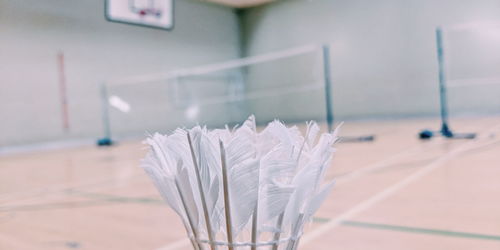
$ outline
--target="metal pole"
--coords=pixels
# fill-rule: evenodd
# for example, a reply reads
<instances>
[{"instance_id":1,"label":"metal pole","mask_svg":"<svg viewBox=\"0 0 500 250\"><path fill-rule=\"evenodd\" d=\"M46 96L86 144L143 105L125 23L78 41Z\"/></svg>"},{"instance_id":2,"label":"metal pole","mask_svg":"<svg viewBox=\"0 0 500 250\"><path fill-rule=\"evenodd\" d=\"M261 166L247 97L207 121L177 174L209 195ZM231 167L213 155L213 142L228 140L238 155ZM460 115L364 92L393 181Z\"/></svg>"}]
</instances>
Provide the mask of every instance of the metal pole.
<instances>
[{"instance_id":1,"label":"metal pole","mask_svg":"<svg viewBox=\"0 0 500 250\"><path fill-rule=\"evenodd\" d=\"M324 68L323 72L324 74L325 94L326 114L326 118L328 126L328 131L331 132L333 131L333 123L334 121L332 105L331 86L330 60L330 58L329 45L323 45L322 49L323 55L323 64Z\"/></svg>"},{"instance_id":2,"label":"metal pole","mask_svg":"<svg viewBox=\"0 0 500 250\"><path fill-rule=\"evenodd\" d=\"M439 78L440 100L440 110L442 125L441 129L441 133L445 136L449 137L454 136L448 126L448 110L447 101L446 88L445 65L444 58L443 35L442 28L438 27L436 29L437 57L438 55Z\"/></svg>"},{"instance_id":3,"label":"metal pole","mask_svg":"<svg viewBox=\"0 0 500 250\"><path fill-rule=\"evenodd\" d=\"M59 52L57 55L58 70L59 76L59 85L61 104L62 126L65 133L68 133L70 128L69 121L68 100L66 83L65 66L65 61L63 52Z\"/></svg>"},{"instance_id":4,"label":"metal pole","mask_svg":"<svg viewBox=\"0 0 500 250\"><path fill-rule=\"evenodd\" d=\"M110 124L109 109L108 98L107 87L105 83L101 83L102 112L102 117L104 132L104 137L103 139L109 141L107 142L111 143L111 129Z\"/></svg>"}]
</instances>

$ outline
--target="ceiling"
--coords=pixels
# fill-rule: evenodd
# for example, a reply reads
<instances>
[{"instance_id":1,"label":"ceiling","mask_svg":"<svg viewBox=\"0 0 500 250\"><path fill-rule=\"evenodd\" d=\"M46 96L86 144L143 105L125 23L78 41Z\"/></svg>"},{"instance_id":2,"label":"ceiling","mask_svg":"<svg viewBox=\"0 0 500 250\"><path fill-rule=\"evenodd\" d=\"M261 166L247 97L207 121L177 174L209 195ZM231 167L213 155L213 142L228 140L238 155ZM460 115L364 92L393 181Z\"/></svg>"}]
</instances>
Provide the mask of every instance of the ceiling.
<instances>
[{"instance_id":1,"label":"ceiling","mask_svg":"<svg viewBox=\"0 0 500 250\"><path fill-rule=\"evenodd\" d=\"M274 1L275 0L207 0L207 1L221 4L236 8L244 8L251 7Z\"/></svg>"}]
</instances>

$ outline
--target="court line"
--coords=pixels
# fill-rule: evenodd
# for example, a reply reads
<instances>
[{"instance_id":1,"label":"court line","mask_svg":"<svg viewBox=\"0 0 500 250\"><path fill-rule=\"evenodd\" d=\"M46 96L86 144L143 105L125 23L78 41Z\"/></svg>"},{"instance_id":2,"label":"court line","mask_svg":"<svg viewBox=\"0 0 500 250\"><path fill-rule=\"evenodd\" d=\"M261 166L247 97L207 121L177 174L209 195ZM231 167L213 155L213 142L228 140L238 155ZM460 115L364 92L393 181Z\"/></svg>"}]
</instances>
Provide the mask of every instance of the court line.
<instances>
[{"instance_id":1,"label":"court line","mask_svg":"<svg viewBox=\"0 0 500 250\"><path fill-rule=\"evenodd\" d=\"M376 170L384 168L406 157L415 155L415 154L427 151L428 150L422 149L422 145L418 144L418 145L410 147L397 153L392 155L385 159L369 164L366 166L344 174L334 177L338 185L344 182L348 182L365 175L371 173ZM431 145L434 146L436 145Z\"/></svg>"},{"instance_id":2,"label":"court line","mask_svg":"<svg viewBox=\"0 0 500 250\"><path fill-rule=\"evenodd\" d=\"M59 183L48 187L38 188L22 191L0 194L0 202L8 202L13 199L18 200L30 199L34 197L38 198L44 195L61 193L72 189L93 186L95 187L108 185L114 178L105 177L105 178L96 179L89 181L82 181L70 187L67 186L67 183ZM384 168L388 164L407 155L404 155L420 148L422 144L419 144L396 153L386 159L373 163L361 168L335 177L337 180L337 186L342 182L347 181L371 172L380 168ZM140 176L143 174L135 174L129 178ZM433 146L438 146L442 144L442 142L431 145ZM27 197L20 198L19 195ZM412 153L414 154L419 152L419 151Z\"/></svg>"},{"instance_id":3,"label":"court line","mask_svg":"<svg viewBox=\"0 0 500 250\"><path fill-rule=\"evenodd\" d=\"M11 212L36 211L53 209L57 209L78 208L85 207L98 206L108 204L113 204L109 202L101 200L89 200L87 201L77 201L61 202L45 203L29 205L7 206L0 207L0 212Z\"/></svg>"},{"instance_id":4,"label":"court line","mask_svg":"<svg viewBox=\"0 0 500 250\"><path fill-rule=\"evenodd\" d=\"M105 178L96 179L89 181L83 181L68 187L66 183L60 183L47 187L39 188L23 191L0 194L0 202L4 203L14 199L17 201L22 200L31 199L35 197L38 198L42 196L67 192L72 192L76 189L80 189L89 187L93 188L107 186L114 178L105 177ZM358 177L370 172L375 169L382 168L391 163L405 156L415 150L419 149L420 145L410 147L397 153L386 159L368 165L359 169L334 177L336 179L340 182L349 181L354 178ZM137 174L130 177L131 180L134 177L140 176L143 174ZM123 185L132 183L129 180L127 183L121 184ZM145 180L134 180L133 182L143 181ZM26 196L21 198L18 196ZM421 151L417 151L416 153Z\"/></svg>"},{"instance_id":5,"label":"court line","mask_svg":"<svg viewBox=\"0 0 500 250\"><path fill-rule=\"evenodd\" d=\"M341 226L349 226L362 228L373 229L377 229L390 231L401 232L415 233L422 234L435 235L451 237L480 239L489 240L500 241L500 235L481 234L477 233L465 232L446 230L425 228L418 227L404 226L376 223L349 220L345 220L341 222ZM322 217L314 217L312 222L319 223L326 223L330 221L330 219Z\"/></svg>"},{"instance_id":6,"label":"court line","mask_svg":"<svg viewBox=\"0 0 500 250\"><path fill-rule=\"evenodd\" d=\"M417 180L431 172L438 167L442 165L458 155L468 150L468 146L472 149L480 147L485 145L473 146L479 142L475 140L463 144L460 146L439 157L409 176L376 194L375 195L360 203L344 213L332 219L315 230L305 234L302 239L302 245L306 245L339 225L343 221L368 209L377 203L392 195ZM498 124L492 127L494 129L498 128ZM493 143L496 143L500 140L496 139ZM490 141L487 145L493 144Z\"/></svg>"},{"instance_id":7,"label":"court line","mask_svg":"<svg viewBox=\"0 0 500 250\"><path fill-rule=\"evenodd\" d=\"M336 180L337 186L344 182L352 181L354 179L364 176L373 172L377 170L385 168L403 158L413 156L420 153L424 153L433 150L437 147L441 146L448 142L448 140L441 141L432 141L432 145L430 141L425 143L431 145L425 145L429 147L426 147L420 143L414 146L405 149L392 155L387 158L374 163L369 164L366 166L334 177ZM489 125L479 130L483 131L487 129L491 132L484 132L485 134L490 133L495 130L500 128L500 126L495 123L493 126ZM439 156L437 157L430 157L431 159L435 159L441 157Z\"/></svg>"},{"instance_id":8,"label":"court line","mask_svg":"<svg viewBox=\"0 0 500 250\"><path fill-rule=\"evenodd\" d=\"M117 195L106 194L100 193L93 193L78 191L76 191L72 194L79 196L94 199L102 200L110 202L129 203L149 204L162 205L166 205L166 204L163 200L150 197L132 197Z\"/></svg>"},{"instance_id":9,"label":"court line","mask_svg":"<svg viewBox=\"0 0 500 250\"><path fill-rule=\"evenodd\" d=\"M500 236L496 235L481 234L455 231L444 230L415 227L401 226L385 224L371 223L366 222L354 221L347 220L340 223L344 226L361 227L359 228L377 229L391 231L403 232L423 234L433 235L437 235L449 237L466 238L478 239L489 240L500 241Z\"/></svg>"},{"instance_id":10,"label":"court line","mask_svg":"<svg viewBox=\"0 0 500 250\"><path fill-rule=\"evenodd\" d=\"M129 197L113 195L94 193L74 192L73 195L79 196L92 199L91 200L81 201L72 201L54 202L50 202L26 205L0 206L0 212L5 211L14 211L18 212L25 211L37 211L42 210L61 209L74 208L96 206L108 205L112 205L118 203L136 203L143 204L166 205L162 200L148 197Z\"/></svg>"},{"instance_id":11,"label":"court line","mask_svg":"<svg viewBox=\"0 0 500 250\"><path fill-rule=\"evenodd\" d=\"M319 217L313 217L312 222L317 223L325 223L329 221L330 220L329 218Z\"/></svg>"},{"instance_id":12,"label":"court line","mask_svg":"<svg viewBox=\"0 0 500 250\"><path fill-rule=\"evenodd\" d=\"M62 192L67 192L68 194L86 197L103 201L103 203L94 203L90 201L80 202L53 202L30 205L10 206L0 206L0 211L32 211L54 209L59 209L71 207L93 206L112 205L117 202L120 203L139 203L146 204L146 203L158 205L164 204L161 200L148 197L130 197L104 194L83 192L73 188L69 188L66 190L57 190L53 193ZM406 156L410 156L427 150L421 148L421 144L416 146L410 147L400 152L395 154L388 158L372 164L370 164L357 170L335 177L338 181L340 186L343 183L370 173L374 170L386 167L389 165ZM439 146L440 143L431 146ZM102 183L100 183L95 186L102 185Z\"/></svg>"},{"instance_id":13,"label":"court line","mask_svg":"<svg viewBox=\"0 0 500 250\"><path fill-rule=\"evenodd\" d=\"M132 179L135 177L139 177L143 175L142 173L138 173L131 176L126 179L122 183L118 184L114 184L113 181L117 178L109 177L95 179L88 181L82 181L70 186L66 183L58 183L48 187L36 188L28 190L8 193L4 194L0 194L0 202L4 203L8 202L12 200L17 200L15 201L30 199L53 194L57 194L61 193L70 192L75 189L88 188L105 187L113 184L113 188L121 187L132 183L141 182L150 182L146 179Z\"/></svg>"}]
</instances>

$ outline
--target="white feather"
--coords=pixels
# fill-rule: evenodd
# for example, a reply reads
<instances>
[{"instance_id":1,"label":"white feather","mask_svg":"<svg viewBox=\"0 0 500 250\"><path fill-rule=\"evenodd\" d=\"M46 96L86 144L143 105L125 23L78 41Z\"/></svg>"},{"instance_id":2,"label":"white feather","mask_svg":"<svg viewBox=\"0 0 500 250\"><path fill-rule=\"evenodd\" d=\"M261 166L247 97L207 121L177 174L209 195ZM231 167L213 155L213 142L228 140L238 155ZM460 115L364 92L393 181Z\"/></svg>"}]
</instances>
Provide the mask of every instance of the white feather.
<instances>
[{"instance_id":1,"label":"white feather","mask_svg":"<svg viewBox=\"0 0 500 250\"><path fill-rule=\"evenodd\" d=\"M223 206L222 199L218 199L221 195L220 178L220 158L216 157L220 154L218 149L208 136L206 129L205 129L198 126L188 131L192 137L193 148L201 178L201 182L205 198L206 204L210 218L211 227L215 232L218 231L221 225L220 220L222 216L221 212Z\"/></svg>"},{"instance_id":2,"label":"white feather","mask_svg":"<svg viewBox=\"0 0 500 250\"><path fill-rule=\"evenodd\" d=\"M224 205L224 189L222 183L221 152L219 148L219 139L223 142L228 173L228 186L231 222L231 229L234 237L244 239L243 231L253 232L254 228L259 232L272 232L275 236L297 234L302 230L302 224L316 212L333 187L333 182L320 187L334 151L333 145L337 138L338 129L332 134L322 134L317 141L319 126L313 122L307 123L306 137L302 135L297 127L287 127L279 121L272 121L261 133L257 133L255 117L251 116L240 127L232 129L227 128L210 131L204 127L197 126L189 130L178 129L168 136L156 134L145 140L150 146L151 150L141 164L166 202L181 218L186 227L190 221L202 238L211 234L214 239L227 234ZM188 132L191 139L195 163L191 153L191 148L188 142ZM202 194L198 185L197 170L199 170ZM204 206L205 204L209 219L205 218ZM207 222L211 223L211 229L206 227ZM200 197L205 196L204 203ZM282 219L282 224L277 223Z\"/></svg>"},{"instance_id":3,"label":"white feather","mask_svg":"<svg viewBox=\"0 0 500 250\"><path fill-rule=\"evenodd\" d=\"M175 186L172 179L166 177L166 176L158 166L154 159L149 156L142 161L142 167L146 172L153 180L153 182L159 191L159 192L162 197L172 209L184 219L185 219L185 216L179 200L177 195L175 194L174 190L176 190Z\"/></svg>"},{"instance_id":4,"label":"white feather","mask_svg":"<svg viewBox=\"0 0 500 250\"><path fill-rule=\"evenodd\" d=\"M319 132L320 132L320 129L316 122L312 122L312 121L307 123L307 133L306 131L307 136L306 140L307 144L309 147L313 147L315 141Z\"/></svg>"},{"instance_id":5,"label":"white feather","mask_svg":"<svg viewBox=\"0 0 500 250\"><path fill-rule=\"evenodd\" d=\"M314 195L314 196L310 201L307 206L305 213L307 220L312 217L313 214L315 214L321 205L330 193L334 186L335 182L336 181L332 181L329 183L324 185L318 193Z\"/></svg>"},{"instance_id":6,"label":"white feather","mask_svg":"<svg viewBox=\"0 0 500 250\"><path fill-rule=\"evenodd\" d=\"M259 223L263 226L274 219L284 211L287 205L294 190L294 186L278 185L269 185L268 187L264 188L262 193L263 195L261 198L262 201L259 214L261 216L259 219Z\"/></svg>"},{"instance_id":7,"label":"white feather","mask_svg":"<svg viewBox=\"0 0 500 250\"><path fill-rule=\"evenodd\" d=\"M196 192L193 188L194 184L191 182L187 168L182 168L181 165L178 171L178 177L179 187L183 190L181 191L185 198L186 204L188 211L185 211L190 215L193 220L194 226L199 227L200 223L200 219L202 215L202 211L198 209L201 207L201 206L195 197ZM178 162L181 164L183 162Z\"/></svg>"},{"instance_id":8,"label":"white feather","mask_svg":"<svg viewBox=\"0 0 500 250\"><path fill-rule=\"evenodd\" d=\"M258 178L258 169L259 161L255 159L250 159L232 167L230 171L230 178L229 182L231 187L230 191L233 211L232 210L234 224L233 225L235 235L238 235L246 224L247 224L254 210L257 199L259 185Z\"/></svg>"}]
</instances>

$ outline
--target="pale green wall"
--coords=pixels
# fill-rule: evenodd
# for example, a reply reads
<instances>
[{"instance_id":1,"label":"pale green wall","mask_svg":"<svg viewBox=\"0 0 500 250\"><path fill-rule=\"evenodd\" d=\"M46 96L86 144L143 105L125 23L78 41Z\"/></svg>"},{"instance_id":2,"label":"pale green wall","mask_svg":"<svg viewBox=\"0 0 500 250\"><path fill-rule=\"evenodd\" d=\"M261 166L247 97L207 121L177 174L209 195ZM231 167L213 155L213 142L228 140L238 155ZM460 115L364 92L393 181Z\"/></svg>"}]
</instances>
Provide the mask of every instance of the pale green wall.
<instances>
[{"instance_id":1,"label":"pale green wall","mask_svg":"<svg viewBox=\"0 0 500 250\"><path fill-rule=\"evenodd\" d=\"M224 61L246 55L253 55L313 43L331 43L334 107L337 120L353 118L379 118L436 115L438 110L437 85L437 70L434 31L436 25L448 25L480 21L500 21L500 0L457 1L453 0L378 0L284 0L239 12L242 18L232 9L193 0L176 0L176 28L171 32L108 22L104 20L103 0L74 1L52 0L32 0L14 1L0 0L0 146L47 141L97 137L102 135L101 108L98 85L104 80L121 76L165 72L178 68ZM219 125L241 119L244 115L255 113L259 122L278 118L286 120L324 119L323 93L317 91L308 95L294 95L260 99L234 105L220 104L202 107L199 122ZM167 109L165 96L172 92L164 87L149 86L116 90L133 105L130 115L121 114L114 109L111 114L114 132L133 135L143 135L146 129L151 132L185 124L184 110ZM452 51L455 55L452 76L471 77L496 75L500 62L500 36L482 35L479 43L466 34L453 38L462 43ZM321 74L321 63L308 60L266 65L237 72L245 74L246 89L262 91L295 81ZM449 96L454 113L491 113L500 111L500 88L490 86L455 90ZM56 56L58 51L63 51L66 57L66 71L68 86L71 132L65 135L61 127L60 104L58 90ZM208 83L202 83L196 93L214 93L220 91Z\"/></svg>"},{"instance_id":2,"label":"pale green wall","mask_svg":"<svg viewBox=\"0 0 500 250\"><path fill-rule=\"evenodd\" d=\"M0 146L76 138L96 138L102 135L101 118L101 106L98 86L103 80L120 76L127 76L148 73L164 72L177 68L233 59L239 56L238 20L232 9L212 4L202 3L192 0L178 0L176 4L175 28L171 33L161 30L108 22L104 18L104 1L100 0L24 0L18 1L0 0ZM63 51L66 58L66 74L68 87L71 132L64 135L61 125L60 104L58 85L56 57L58 51ZM118 125L127 130L132 131L139 135L145 134L144 128L140 131L133 125L125 122ZM168 114L159 114L158 119L164 119Z\"/></svg>"},{"instance_id":3,"label":"pale green wall","mask_svg":"<svg viewBox=\"0 0 500 250\"><path fill-rule=\"evenodd\" d=\"M380 0L376 1L362 0L283 0L268 5L246 10L244 16L245 55L252 55L312 43L331 43L332 69L334 86L333 91L335 111L338 119L400 117L436 115L438 110L437 68L434 31L437 25L452 25L466 22L489 21L500 21L500 0L459 1L453 0ZM500 37L483 37L487 43L464 44L453 52L455 56L453 77L467 71L463 76L500 76ZM500 113L500 87L484 87L457 89L450 92L450 101L453 113ZM281 106L279 116L300 118L297 112L289 106L293 101L272 103ZM323 105L318 101L309 102L301 101L302 109L312 111L301 113L305 118ZM270 74L270 79L266 81L261 80L251 84L262 86L271 86L282 74ZM453 38L457 41L463 41L472 37L470 34L463 34ZM279 114L262 112L261 119L269 119ZM256 102L253 107L257 107L261 104Z\"/></svg>"}]
</instances>

